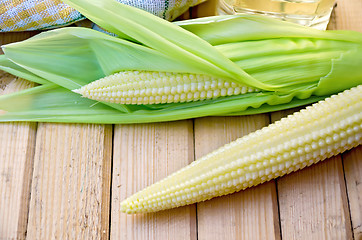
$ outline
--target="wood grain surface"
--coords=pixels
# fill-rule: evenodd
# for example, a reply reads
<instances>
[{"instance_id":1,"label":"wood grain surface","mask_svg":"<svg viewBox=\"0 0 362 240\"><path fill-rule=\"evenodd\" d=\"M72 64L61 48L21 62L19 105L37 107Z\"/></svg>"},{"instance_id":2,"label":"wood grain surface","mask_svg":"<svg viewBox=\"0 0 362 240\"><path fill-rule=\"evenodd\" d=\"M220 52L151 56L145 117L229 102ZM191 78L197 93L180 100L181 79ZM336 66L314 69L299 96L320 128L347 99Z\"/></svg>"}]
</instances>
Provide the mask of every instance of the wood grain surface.
<instances>
[{"instance_id":1,"label":"wood grain surface","mask_svg":"<svg viewBox=\"0 0 362 240\"><path fill-rule=\"evenodd\" d=\"M125 125L116 126L114 133L114 147L113 170L112 195L112 208L111 235L112 239L178 239L183 240L196 239L196 210L194 205L179 208L161 212L141 215L129 215L119 212L119 205L120 201L149 185L161 179L192 162L194 159L193 125L191 120L151 124Z\"/></svg>"},{"instance_id":2,"label":"wood grain surface","mask_svg":"<svg viewBox=\"0 0 362 240\"><path fill-rule=\"evenodd\" d=\"M108 235L109 223L109 200L111 169L112 130L111 126L80 124L39 124L38 128L35 148L34 165L29 213L28 230L28 239L106 239Z\"/></svg>"},{"instance_id":3,"label":"wood grain surface","mask_svg":"<svg viewBox=\"0 0 362 240\"><path fill-rule=\"evenodd\" d=\"M116 125L37 123L0 123L0 240L15 239L123 239L147 240L182 239L188 240L237 239L296 239L351 239L362 240L362 146L358 147L305 169L252 188L237 193L188 206L152 214L126 215L119 211L120 202L133 193L161 179L198 158L235 139L263 127L299 109L293 109L267 114L238 117L211 117L163 123ZM328 29L348 29L362 32L362 0L338 0L329 25ZM0 71L0 95L31 87L30 83ZM185 13L182 18L214 15L217 0L209 0ZM39 32L21 32L17 33L0 33L0 44L18 41L31 37Z\"/></svg>"},{"instance_id":4,"label":"wood grain surface","mask_svg":"<svg viewBox=\"0 0 362 240\"><path fill-rule=\"evenodd\" d=\"M352 235L347 196L343 172L341 157L337 156L294 173L292 173L277 180L277 184L279 200L280 221L282 236L286 239L351 239ZM271 114L272 123L273 122L292 112L292 109Z\"/></svg>"},{"instance_id":5,"label":"wood grain surface","mask_svg":"<svg viewBox=\"0 0 362 240\"><path fill-rule=\"evenodd\" d=\"M197 204L198 224L198 235L199 239L244 239L248 238L253 239L280 239L277 197L274 180L257 188L253 188L223 197L216 198L208 201ZM269 117L266 113L261 115L238 117L223 117L201 118L195 120L195 153L196 159L240 137L265 126L269 123Z\"/></svg>"},{"instance_id":6,"label":"wood grain surface","mask_svg":"<svg viewBox=\"0 0 362 240\"><path fill-rule=\"evenodd\" d=\"M362 166L361 162L362 154L362 146L359 147L347 152L342 155L344 168L344 173L346 181L348 196L348 203L349 201L351 220L354 238L359 240L362 239Z\"/></svg>"},{"instance_id":7,"label":"wood grain surface","mask_svg":"<svg viewBox=\"0 0 362 240\"><path fill-rule=\"evenodd\" d=\"M33 168L34 148L37 124L22 122L20 123L6 123L0 124L0 239L24 239L27 231L28 209L30 194L31 179ZM0 88L0 95L18 91L32 86L33 84L5 73L1 75Z\"/></svg>"}]
</instances>

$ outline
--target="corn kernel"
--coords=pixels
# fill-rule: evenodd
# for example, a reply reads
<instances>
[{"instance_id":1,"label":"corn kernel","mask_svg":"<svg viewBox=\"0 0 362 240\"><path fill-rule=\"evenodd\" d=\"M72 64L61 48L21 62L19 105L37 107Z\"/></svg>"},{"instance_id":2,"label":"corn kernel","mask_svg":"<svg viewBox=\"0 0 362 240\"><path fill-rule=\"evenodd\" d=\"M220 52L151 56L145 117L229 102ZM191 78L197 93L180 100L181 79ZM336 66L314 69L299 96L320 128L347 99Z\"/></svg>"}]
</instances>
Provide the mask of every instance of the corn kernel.
<instances>
[{"instance_id":1,"label":"corn kernel","mask_svg":"<svg viewBox=\"0 0 362 240\"><path fill-rule=\"evenodd\" d=\"M103 101L110 101L108 97L113 97L112 103L127 104L147 104L172 103L206 100L226 96L244 94L248 92L256 92L257 89L252 88L221 79L199 74L177 73L142 71L124 71L106 77L93 82L75 91L79 93L83 96L94 100ZM117 96L123 98L113 98ZM122 99L129 99L125 101Z\"/></svg>"}]
</instances>

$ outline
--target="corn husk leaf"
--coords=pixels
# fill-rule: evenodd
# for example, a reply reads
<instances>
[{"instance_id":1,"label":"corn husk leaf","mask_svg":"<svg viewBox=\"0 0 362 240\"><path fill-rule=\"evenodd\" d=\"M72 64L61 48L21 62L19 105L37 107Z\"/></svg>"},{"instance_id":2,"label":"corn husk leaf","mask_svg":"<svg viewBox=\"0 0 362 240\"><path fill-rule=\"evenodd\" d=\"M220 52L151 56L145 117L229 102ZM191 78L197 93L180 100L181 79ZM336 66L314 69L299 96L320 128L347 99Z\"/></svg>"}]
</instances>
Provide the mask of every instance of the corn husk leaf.
<instances>
[{"instance_id":1,"label":"corn husk leaf","mask_svg":"<svg viewBox=\"0 0 362 240\"><path fill-rule=\"evenodd\" d=\"M1 68L13 74L44 85L33 90L28 90L8 96L0 96L0 108L7 113L0 115L0 121L87 122L94 123L126 123L167 121L214 115L237 115L261 113L284 109L302 105L317 101L333 93L361 84L362 74L360 66L362 53L361 33L348 31L324 32L259 16L222 16L170 23L137 9L108 0L100 2L93 1L75 1L74 6L104 28L117 34L116 37L85 28L63 28L42 33L25 41L3 46L5 56L0 59ZM199 73L232 79L254 87L261 87L262 92L187 103L133 106L98 102L84 98L70 91L103 77L124 70L142 70ZM18 107L12 107L14 101L20 103ZM354 71L346 77L345 71ZM101 9L99 4L106 4Z\"/></svg>"},{"instance_id":2,"label":"corn husk leaf","mask_svg":"<svg viewBox=\"0 0 362 240\"><path fill-rule=\"evenodd\" d=\"M5 57L5 55L1 55L0 58L0 69L14 75L28 80L39 84L46 84L50 82L45 79L44 79L21 67L19 65L15 64Z\"/></svg>"},{"instance_id":3,"label":"corn husk leaf","mask_svg":"<svg viewBox=\"0 0 362 240\"><path fill-rule=\"evenodd\" d=\"M6 110L5 116L11 121L33 121L58 122L58 118L66 117L68 122L72 122L72 117L78 122L84 122L78 120L83 118L85 121L87 116L96 115L100 116L104 114L116 114L120 112L115 109L93 101L85 98L81 98L79 95L72 92L67 89L58 86L50 83L7 95L0 96L0 109Z\"/></svg>"},{"instance_id":4,"label":"corn husk leaf","mask_svg":"<svg viewBox=\"0 0 362 240\"><path fill-rule=\"evenodd\" d=\"M186 20L174 23L178 25L208 42L252 76L263 82L277 86L274 90L287 92L308 89L316 87L314 94L320 95L336 93L358 85L362 83L362 73L361 69L362 57L362 33L353 31L337 30L323 31L261 16L249 15L228 15ZM248 66L258 66L259 72L270 73L264 71L270 69L270 62L277 66L292 66L294 81L280 82L273 78L272 82L265 81L258 76L253 75ZM321 71L318 78L310 79L309 84L296 88L300 82L295 77L295 66L305 66L304 72L308 74L312 70L310 64L303 61L315 60L316 63L326 61L325 66L329 72ZM294 53L294 63L290 58Z\"/></svg>"},{"instance_id":5,"label":"corn husk leaf","mask_svg":"<svg viewBox=\"0 0 362 240\"><path fill-rule=\"evenodd\" d=\"M259 88L272 90L273 87L262 83L249 75L242 69L238 67L209 44L190 32L142 10L110 0L103 1L73 0L65 0L64 2L76 9L88 18L92 20L105 29L124 38L137 41L142 44L176 59L181 58L192 66L196 64L199 69L212 75L224 78L229 78L241 83L255 86Z\"/></svg>"},{"instance_id":6,"label":"corn husk leaf","mask_svg":"<svg viewBox=\"0 0 362 240\"><path fill-rule=\"evenodd\" d=\"M186 30L195 34L199 37L210 43L212 46L233 42L252 41L265 39L296 38L310 38L321 39L338 40L346 42L362 43L361 33L343 30L333 30L323 31L275 19L257 15L244 15L232 15L216 16L201 18L179 21L174 23Z\"/></svg>"}]
</instances>

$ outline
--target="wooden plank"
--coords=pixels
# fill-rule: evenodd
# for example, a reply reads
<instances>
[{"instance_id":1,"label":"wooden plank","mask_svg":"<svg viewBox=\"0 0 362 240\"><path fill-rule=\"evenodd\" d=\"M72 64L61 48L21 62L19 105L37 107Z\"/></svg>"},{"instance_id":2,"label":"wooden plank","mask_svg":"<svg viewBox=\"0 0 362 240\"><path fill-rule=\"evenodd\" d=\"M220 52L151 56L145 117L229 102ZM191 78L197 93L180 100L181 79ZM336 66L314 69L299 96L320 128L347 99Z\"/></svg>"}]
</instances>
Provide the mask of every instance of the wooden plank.
<instances>
[{"instance_id":1,"label":"wooden plank","mask_svg":"<svg viewBox=\"0 0 362 240\"><path fill-rule=\"evenodd\" d=\"M17 90L13 89L14 87L8 85L12 82L14 84L17 78L14 76L5 72L0 70L0 95L6 94L7 93L14 92ZM6 89L6 93L5 91Z\"/></svg>"},{"instance_id":2,"label":"wooden plank","mask_svg":"<svg viewBox=\"0 0 362 240\"><path fill-rule=\"evenodd\" d=\"M150 240L167 239L183 240L196 239L196 230L195 205L149 214L129 215L119 212L119 203L125 198L151 184L163 178L193 161L193 126L191 120L180 121L164 123L120 125L115 126L114 139L113 174L112 187L111 234L111 239L146 239Z\"/></svg>"},{"instance_id":3,"label":"wooden plank","mask_svg":"<svg viewBox=\"0 0 362 240\"><path fill-rule=\"evenodd\" d=\"M28 216L28 207L29 203L31 179L33 167L34 148L35 144L36 127L36 123L1 123L0 126L0 233L1 239L25 239ZM31 87L33 84L3 72L1 72L0 79L0 95L14 92Z\"/></svg>"},{"instance_id":4,"label":"wooden plank","mask_svg":"<svg viewBox=\"0 0 362 240\"><path fill-rule=\"evenodd\" d=\"M349 151L342 155L346 181L350 210L354 239L358 240L362 239L362 160L361 162L362 156L362 146L353 149Z\"/></svg>"},{"instance_id":5,"label":"wooden plank","mask_svg":"<svg viewBox=\"0 0 362 240\"><path fill-rule=\"evenodd\" d=\"M278 181L278 186L282 235L285 239L323 239L327 238L338 239L352 239L350 216L348 206L348 199L346 194L345 183L343 176L343 167L339 156L301 171L282 178ZM337 1L337 6L334 11L328 29L345 29L362 31L362 19L360 13L362 1L351 0ZM349 201L353 202L355 209L358 199L351 184L350 188L352 192L347 192L350 196ZM351 224L357 228L361 223L357 214L353 219ZM272 115L272 119L277 120L288 112L280 112ZM348 175L358 176L358 168L351 170L356 172L345 173L348 178L353 178ZM352 210L351 215L356 215ZM353 164L353 160L348 161Z\"/></svg>"},{"instance_id":6,"label":"wooden plank","mask_svg":"<svg viewBox=\"0 0 362 240\"><path fill-rule=\"evenodd\" d=\"M291 174L278 179L277 183L282 237L285 239L352 239L348 202L343 174L343 169L340 156L338 156ZM277 112L272 114L272 122L273 122L294 111L295 109Z\"/></svg>"},{"instance_id":7,"label":"wooden plank","mask_svg":"<svg viewBox=\"0 0 362 240\"><path fill-rule=\"evenodd\" d=\"M203 202L197 204L198 236L199 240L208 239L280 239L280 234L277 198L274 180L254 188ZM259 114L261 115L238 117L214 117L195 119L195 155L197 159L210 152L250 132L254 131L263 127L269 123L269 119L268 115Z\"/></svg>"},{"instance_id":8,"label":"wooden plank","mask_svg":"<svg viewBox=\"0 0 362 240\"><path fill-rule=\"evenodd\" d=\"M198 5L195 6L190 9L191 17L191 18L204 17L217 15L217 12L218 0L207 0Z\"/></svg>"},{"instance_id":9,"label":"wooden plank","mask_svg":"<svg viewBox=\"0 0 362 240\"><path fill-rule=\"evenodd\" d=\"M361 161L362 151L360 146L343 155L343 163L345 172L345 176L347 187L347 193L349 201L351 221L354 239L362 239L362 204L362 194L361 196L362 191L360 182L362 178L362 165ZM336 29L341 29L352 30L362 32L362 17L361 13L362 7L362 1L356 0L344 0L342 1L338 1L338 6L335 11L335 19L333 27Z\"/></svg>"},{"instance_id":10,"label":"wooden plank","mask_svg":"<svg viewBox=\"0 0 362 240\"><path fill-rule=\"evenodd\" d=\"M24 40L37 34L40 31L29 31L27 32L4 32L0 33L0 46L5 44L15 42ZM0 53L2 54L3 52L1 48L0 49Z\"/></svg>"},{"instance_id":11,"label":"wooden plank","mask_svg":"<svg viewBox=\"0 0 362 240\"><path fill-rule=\"evenodd\" d=\"M277 181L278 187L280 216L282 233L283 238L288 239L352 239L350 219L342 166L340 157L335 157L310 167L281 178Z\"/></svg>"},{"instance_id":12,"label":"wooden plank","mask_svg":"<svg viewBox=\"0 0 362 240\"><path fill-rule=\"evenodd\" d=\"M109 203L111 172L112 130L112 125L74 124L39 124L37 135L32 186L28 227L28 239L108 239L109 217Z\"/></svg>"},{"instance_id":13,"label":"wooden plank","mask_svg":"<svg viewBox=\"0 0 362 240\"><path fill-rule=\"evenodd\" d=\"M331 29L340 29L349 30L362 31L362 18L361 13L362 5L362 1L358 0L337 0L337 6L334 10L333 15L333 19L332 17L328 28Z\"/></svg>"}]
</instances>

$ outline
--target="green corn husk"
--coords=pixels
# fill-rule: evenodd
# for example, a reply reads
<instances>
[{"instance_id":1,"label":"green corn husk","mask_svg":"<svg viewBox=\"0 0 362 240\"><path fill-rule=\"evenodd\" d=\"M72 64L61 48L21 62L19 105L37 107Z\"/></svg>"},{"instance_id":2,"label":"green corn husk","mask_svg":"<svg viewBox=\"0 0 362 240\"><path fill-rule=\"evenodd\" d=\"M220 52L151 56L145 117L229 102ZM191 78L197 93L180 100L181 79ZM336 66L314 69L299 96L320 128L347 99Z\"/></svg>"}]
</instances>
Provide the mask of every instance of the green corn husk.
<instances>
[{"instance_id":1,"label":"green corn husk","mask_svg":"<svg viewBox=\"0 0 362 240\"><path fill-rule=\"evenodd\" d=\"M68 0L64 1L107 30L119 36L115 37L89 29L69 27L45 32L27 40L2 46L5 54L0 57L0 69L42 85L31 89L7 95L0 96L0 108L4 113L0 117L0 121L82 122L91 123L134 123L167 121L206 116L225 115L241 115L267 112L290 108L315 102L337 92L362 84L362 33L350 31L321 31L261 16L218 16L170 23L141 10L121 4L113 0L97 1ZM261 89L260 92L194 102L151 105L125 105L99 102L84 98L71 91L108 75L127 70L139 70L205 74L230 80Z\"/></svg>"}]
</instances>

